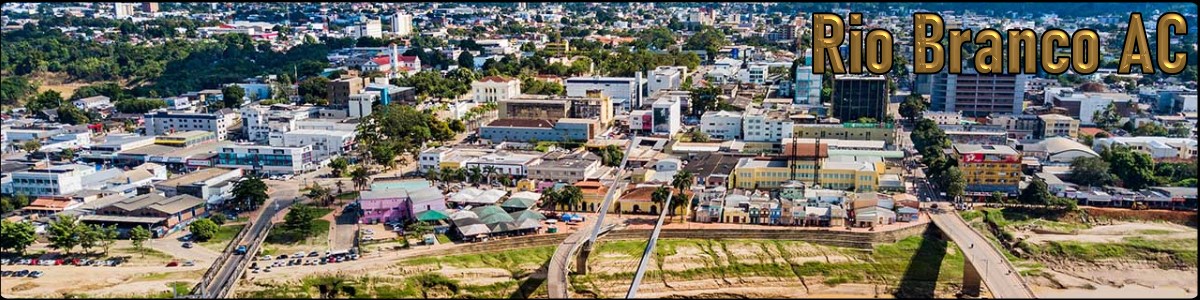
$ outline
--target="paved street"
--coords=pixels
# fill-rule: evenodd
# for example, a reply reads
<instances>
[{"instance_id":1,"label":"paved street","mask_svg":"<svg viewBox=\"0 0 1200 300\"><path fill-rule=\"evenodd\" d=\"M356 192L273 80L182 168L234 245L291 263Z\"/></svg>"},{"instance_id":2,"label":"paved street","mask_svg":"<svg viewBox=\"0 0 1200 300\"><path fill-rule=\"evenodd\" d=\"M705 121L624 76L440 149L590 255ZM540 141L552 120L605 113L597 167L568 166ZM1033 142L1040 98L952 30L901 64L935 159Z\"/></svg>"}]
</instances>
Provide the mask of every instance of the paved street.
<instances>
[{"instance_id":1,"label":"paved street","mask_svg":"<svg viewBox=\"0 0 1200 300\"><path fill-rule=\"evenodd\" d=\"M263 180L268 186L269 198L255 217L252 212L250 231L240 240L231 241L239 245L248 244L257 240L262 235L267 234L266 230L272 219L278 212L290 206L296 202L299 196L298 187L294 181ZM228 258L221 266L212 280L203 283L202 297L216 297L232 288L241 270L238 266L246 259L253 259L256 253L257 245L247 245L252 250L245 255L235 255L231 253L224 253Z\"/></svg>"},{"instance_id":2,"label":"paved street","mask_svg":"<svg viewBox=\"0 0 1200 300\"><path fill-rule=\"evenodd\" d=\"M998 250L981 235L973 229L953 210L948 209L943 213L931 213L931 220L955 242L978 271L984 283L994 297L1003 299L1012 298L1035 298L1034 294L1015 269ZM938 206L951 207L949 203L943 202Z\"/></svg>"}]
</instances>

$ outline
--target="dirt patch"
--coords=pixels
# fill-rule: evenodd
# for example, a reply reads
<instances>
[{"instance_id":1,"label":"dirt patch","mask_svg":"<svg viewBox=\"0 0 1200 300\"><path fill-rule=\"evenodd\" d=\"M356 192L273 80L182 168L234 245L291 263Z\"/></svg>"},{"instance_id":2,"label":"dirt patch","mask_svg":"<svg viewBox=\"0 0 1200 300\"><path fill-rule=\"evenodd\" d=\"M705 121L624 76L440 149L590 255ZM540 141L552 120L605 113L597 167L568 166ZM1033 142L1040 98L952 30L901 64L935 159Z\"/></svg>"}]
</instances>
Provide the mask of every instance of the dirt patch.
<instances>
[{"instance_id":1,"label":"dirt patch","mask_svg":"<svg viewBox=\"0 0 1200 300\"><path fill-rule=\"evenodd\" d=\"M1178 239L1195 238L1198 232L1195 228L1169 223L1135 223L1131 222L1111 225L1103 225L1083 230L1075 234L1058 234L1036 233L1032 231L1017 232L1017 236L1023 236L1027 242L1038 243L1049 241L1073 241L1095 243L1104 243L1119 242L1128 237L1139 237L1147 239Z\"/></svg>"},{"instance_id":2,"label":"dirt patch","mask_svg":"<svg viewBox=\"0 0 1200 300\"><path fill-rule=\"evenodd\" d=\"M1083 207L1089 216L1121 220L1146 221L1163 221L1195 227L1198 225L1197 212L1157 210L1134 210L1118 208Z\"/></svg>"}]
</instances>

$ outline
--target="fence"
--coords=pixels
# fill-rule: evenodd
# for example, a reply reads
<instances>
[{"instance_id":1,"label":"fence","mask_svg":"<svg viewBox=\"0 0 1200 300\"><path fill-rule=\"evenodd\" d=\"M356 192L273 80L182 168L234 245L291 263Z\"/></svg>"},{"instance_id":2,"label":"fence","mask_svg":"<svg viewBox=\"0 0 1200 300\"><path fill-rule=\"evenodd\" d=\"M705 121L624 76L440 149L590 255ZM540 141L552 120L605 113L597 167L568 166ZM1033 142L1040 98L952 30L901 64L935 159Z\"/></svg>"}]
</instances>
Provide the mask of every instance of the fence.
<instances>
[{"instance_id":1,"label":"fence","mask_svg":"<svg viewBox=\"0 0 1200 300\"><path fill-rule=\"evenodd\" d=\"M245 255L242 256L243 260L236 266L231 275L227 286L219 291L217 296L214 298L229 298L229 295L245 270L248 266L248 264L255 260L255 256L258 252L258 249L265 240L274 225L273 223L268 223L265 229L259 232L258 236L254 237Z\"/></svg>"},{"instance_id":2,"label":"fence","mask_svg":"<svg viewBox=\"0 0 1200 300\"><path fill-rule=\"evenodd\" d=\"M192 291L191 295L203 296L206 288L206 283L211 284L213 277L217 275L219 271L236 247L253 225L248 223L239 232L227 245L221 255L218 256L200 280L200 284Z\"/></svg>"}]
</instances>

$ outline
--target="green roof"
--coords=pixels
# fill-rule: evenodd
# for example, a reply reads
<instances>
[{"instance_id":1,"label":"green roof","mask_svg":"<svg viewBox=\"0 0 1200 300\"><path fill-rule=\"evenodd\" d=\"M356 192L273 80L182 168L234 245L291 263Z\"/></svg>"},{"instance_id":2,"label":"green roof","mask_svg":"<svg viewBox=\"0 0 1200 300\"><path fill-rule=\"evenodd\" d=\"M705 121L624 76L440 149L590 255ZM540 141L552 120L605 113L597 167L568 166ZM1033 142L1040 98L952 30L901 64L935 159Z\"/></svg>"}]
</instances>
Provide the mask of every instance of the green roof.
<instances>
[{"instance_id":1,"label":"green roof","mask_svg":"<svg viewBox=\"0 0 1200 300\"><path fill-rule=\"evenodd\" d=\"M450 217L443 212L436 210L426 210L415 215L418 221L426 222L429 221L446 220Z\"/></svg>"},{"instance_id":2,"label":"green roof","mask_svg":"<svg viewBox=\"0 0 1200 300\"><path fill-rule=\"evenodd\" d=\"M540 213L535 212L530 210L521 210L523 211L514 212L509 214L515 221L519 222L524 220L531 219L539 221L547 219L546 217Z\"/></svg>"},{"instance_id":3,"label":"green roof","mask_svg":"<svg viewBox=\"0 0 1200 300\"><path fill-rule=\"evenodd\" d=\"M501 213L496 214L491 214L486 217L482 217L480 220L485 224L491 225L499 223L510 223L514 221L512 217L507 214Z\"/></svg>"},{"instance_id":4,"label":"green roof","mask_svg":"<svg viewBox=\"0 0 1200 300\"><path fill-rule=\"evenodd\" d=\"M494 205L485 205L487 206L482 206L470 209L481 219L483 219L495 214L506 214L506 212L498 206Z\"/></svg>"},{"instance_id":5,"label":"green roof","mask_svg":"<svg viewBox=\"0 0 1200 300\"><path fill-rule=\"evenodd\" d=\"M520 198L511 198L500 205L502 208L519 209L527 209L533 206L537 201L536 199Z\"/></svg>"}]
</instances>

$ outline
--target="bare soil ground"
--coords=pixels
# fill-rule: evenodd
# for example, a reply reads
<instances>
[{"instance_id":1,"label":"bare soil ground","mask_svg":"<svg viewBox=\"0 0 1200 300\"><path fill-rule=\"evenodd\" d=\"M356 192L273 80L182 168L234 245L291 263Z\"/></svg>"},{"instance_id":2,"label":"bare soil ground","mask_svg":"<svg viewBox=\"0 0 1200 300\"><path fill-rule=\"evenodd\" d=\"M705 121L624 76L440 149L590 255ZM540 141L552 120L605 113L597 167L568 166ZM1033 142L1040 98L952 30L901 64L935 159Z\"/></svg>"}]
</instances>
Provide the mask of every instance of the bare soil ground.
<instances>
[{"instance_id":1,"label":"bare soil ground","mask_svg":"<svg viewBox=\"0 0 1200 300\"><path fill-rule=\"evenodd\" d=\"M1127 237L1140 237L1148 239L1173 239L1194 238L1198 235L1196 228L1170 223L1119 223L1111 225L1102 225L1079 231L1077 234L1040 234L1029 231L1021 232L1017 236L1026 236L1026 241L1038 243L1049 241L1073 241L1099 243L1120 241Z\"/></svg>"}]
</instances>

